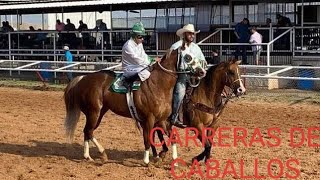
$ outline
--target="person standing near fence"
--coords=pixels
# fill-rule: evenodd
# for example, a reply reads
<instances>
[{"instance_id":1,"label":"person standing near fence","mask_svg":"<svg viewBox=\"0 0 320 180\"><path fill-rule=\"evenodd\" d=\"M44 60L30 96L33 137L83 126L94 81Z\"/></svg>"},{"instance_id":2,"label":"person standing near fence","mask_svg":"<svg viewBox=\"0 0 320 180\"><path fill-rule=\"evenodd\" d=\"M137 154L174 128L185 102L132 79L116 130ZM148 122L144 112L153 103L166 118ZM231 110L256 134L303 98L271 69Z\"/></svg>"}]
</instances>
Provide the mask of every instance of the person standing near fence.
<instances>
[{"instance_id":1,"label":"person standing near fence","mask_svg":"<svg viewBox=\"0 0 320 180\"><path fill-rule=\"evenodd\" d=\"M251 36L249 42L249 43L254 44L261 44L262 42L262 36L261 34L257 32L257 28L256 27L252 27L251 30L252 35ZM260 56L262 49L261 45L254 45L252 46L253 56L253 60L256 61L256 65L259 65Z\"/></svg>"},{"instance_id":2,"label":"person standing near fence","mask_svg":"<svg viewBox=\"0 0 320 180\"><path fill-rule=\"evenodd\" d=\"M63 49L65 50L65 58L68 63L67 63L68 65L72 63L73 61L73 57L69 49L69 46L65 45ZM67 72L67 76L69 81L71 81L73 77L72 72ZM70 70L73 68L68 68L66 69Z\"/></svg>"},{"instance_id":3,"label":"person standing near fence","mask_svg":"<svg viewBox=\"0 0 320 180\"><path fill-rule=\"evenodd\" d=\"M237 39L236 43L248 43L249 37L250 39L249 29L250 23L249 25L249 20L246 18L245 17L242 21L235 26L235 30L234 33ZM247 59L246 50L247 52L247 47L244 45L238 45L236 49L235 56L236 59L238 59L238 56L241 54L242 56L242 64L248 64ZM241 53L240 52L241 50Z\"/></svg>"}]
</instances>

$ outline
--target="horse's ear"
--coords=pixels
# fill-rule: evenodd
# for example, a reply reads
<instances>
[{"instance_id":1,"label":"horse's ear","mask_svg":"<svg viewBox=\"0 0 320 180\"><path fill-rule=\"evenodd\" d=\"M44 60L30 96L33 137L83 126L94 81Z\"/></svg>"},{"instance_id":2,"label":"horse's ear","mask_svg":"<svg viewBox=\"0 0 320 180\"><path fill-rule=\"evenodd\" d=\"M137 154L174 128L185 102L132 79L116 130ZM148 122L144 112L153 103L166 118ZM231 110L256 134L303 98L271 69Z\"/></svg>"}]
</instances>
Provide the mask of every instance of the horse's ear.
<instances>
[{"instance_id":1,"label":"horse's ear","mask_svg":"<svg viewBox=\"0 0 320 180\"><path fill-rule=\"evenodd\" d=\"M232 58L228 58L227 62L230 64L234 63L234 60Z\"/></svg>"},{"instance_id":2,"label":"horse's ear","mask_svg":"<svg viewBox=\"0 0 320 180\"><path fill-rule=\"evenodd\" d=\"M239 65L242 61L243 60L233 59L229 58L229 61L228 59L229 64L235 64Z\"/></svg>"},{"instance_id":3,"label":"horse's ear","mask_svg":"<svg viewBox=\"0 0 320 180\"><path fill-rule=\"evenodd\" d=\"M243 60L235 60L235 64L240 65L242 61Z\"/></svg>"},{"instance_id":4,"label":"horse's ear","mask_svg":"<svg viewBox=\"0 0 320 180\"><path fill-rule=\"evenodd\" d=\"M167 49L166 53L165 54L162 58L162 60L163 60L170 57L173 50L171 49Z\"/></svg>"}]
</instances>

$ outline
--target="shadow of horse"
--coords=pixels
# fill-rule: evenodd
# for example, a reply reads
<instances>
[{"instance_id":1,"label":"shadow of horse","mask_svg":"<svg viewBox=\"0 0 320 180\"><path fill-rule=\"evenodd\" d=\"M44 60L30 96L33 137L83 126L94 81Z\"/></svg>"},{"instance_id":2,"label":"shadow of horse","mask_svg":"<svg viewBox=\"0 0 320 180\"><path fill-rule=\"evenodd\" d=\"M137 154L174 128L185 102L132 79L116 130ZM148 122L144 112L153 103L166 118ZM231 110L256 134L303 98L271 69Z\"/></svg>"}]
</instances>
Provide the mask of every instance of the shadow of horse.
<instances>
[{"instance_id":1,"label":"shadow of horse","mask_svg":"<svg viewBox=\"0 0 320 180\"><path fill-rule=\"evenodd\" d=\"M83 146L77 143L70 144L66 143L49 142L45 142L41 141L31 140L32 145L16 144L5 143L1 142L0 145L0 153L4 153L8 154L17 155L25 157L34 157L49 158L54 156L63 157L71 161L79 163L85 161L81 152ZM119 164L130 167L140 167L145 165L140 161L142 157L142 151L130 151L114 149L107 149L107 154L110 161L107 163L114 163ZM93 153L98 155L99 153L97 149L93 149ZM97 165L101 165L104 163L94 163Z\"/></svg>"}]
</instances>

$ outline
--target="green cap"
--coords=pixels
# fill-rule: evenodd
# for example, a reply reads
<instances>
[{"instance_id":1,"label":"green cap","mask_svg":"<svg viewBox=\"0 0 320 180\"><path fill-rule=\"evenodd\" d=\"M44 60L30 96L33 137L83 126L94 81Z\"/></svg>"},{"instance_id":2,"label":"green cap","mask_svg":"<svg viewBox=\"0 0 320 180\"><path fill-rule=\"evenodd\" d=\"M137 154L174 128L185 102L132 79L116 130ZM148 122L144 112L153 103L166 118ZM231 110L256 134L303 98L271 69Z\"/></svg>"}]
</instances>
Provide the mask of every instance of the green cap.
<instances>
[{"instance_id":1,"label":"green cap","mask_svg":"<svg viewBox=\"0 0 320 180\"><path fill-rule=\"evenodd\" d=\"M144 36L146 35L144 27L142 23L140 22L137 23L133 25L131 34L132 36L136 36L141 35L139 36Z\"/></svg>"}]
</instances>

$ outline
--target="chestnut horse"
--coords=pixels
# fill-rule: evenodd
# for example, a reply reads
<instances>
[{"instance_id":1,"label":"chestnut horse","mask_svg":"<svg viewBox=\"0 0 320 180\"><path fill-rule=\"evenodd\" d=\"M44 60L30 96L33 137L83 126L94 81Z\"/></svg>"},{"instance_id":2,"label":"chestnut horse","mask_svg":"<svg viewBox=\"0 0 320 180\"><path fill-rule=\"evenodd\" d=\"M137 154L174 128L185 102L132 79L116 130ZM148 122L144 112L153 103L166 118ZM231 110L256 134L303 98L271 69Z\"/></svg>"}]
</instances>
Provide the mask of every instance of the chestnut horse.
<instances>
[{"instance_id":1,"label":"chestnut horse","mask_svg":"<svg viewBox=\"0 0 320 180\"><path fill-rule=\"evenodd\" d=\"M226 104L233 94L237 96L240 96L244 94L246 90L244 86L240 77L240 71L238 65L242 62L235 60L230 60L226 62L221 62L220 64L213 66L208 69L205 77L201 80L199 85L195 88L194 88L187 101L184 105L184 118L191 130L195 131L197 136L201 143L203 143L204 151L192 159L195 160L200 161L204 159L206 161L210 158L211 154L211 150L213 139L212 133L218 128L218 124L217 124L219 116L221 115ZM225 86L229 87L232 91L228 96L226 102L222 103L222 98L221 94L223 93ZM163 149L167 151L166 143L162 143L163 145ZM161 156L164 157L166 152L161 152ZM159 130L157 135L163 139L162 134L159 135ZM169 129L169 134L172 133L172 129ZM162 133L167 133L163 130Z\"/></svg>"},{"instance_id":2,"label":"chestnut horse","mask_svg":"<svg viewBox=\"0 0 320 180\"><path fill-rule=\"evenodd\" d=\"M127 105L126 95L113 92L109 89L115 77L114 72L110 71L98 72L74 78L68 85L65 90L64 94L66 109L65 127L67 135L72 141L74 133L81 111L86 115L86 123L84 129L84 157L89 160L94 160L90 157L89 150L89 142L92 141L99 151L103 160L107 161L107 156L103 147L93 135L94 130L98 127L105 113L110 110L119 115L131 118L131 115ZM149 149L152 148L153 156L158 157L155 147L150 142L150 133L153 127L162 127L167 132L171 133L171 125L167 119L171 113L173 89L176 82L177 74L176 66L179 55L178 50L171 52L163 57L161 63L155 64L150 77L145 81L141 83L141 88L133 92L135 106L139 117L142 121L138 123L142 126L145 149L143 162L149 164ZM221 96L224 85L231 87L236 95L241 95L245 90L241 81L239 67L238 68L239 61L230 61L209 69L205 78L202 79L199 87L195 88L191 100L202 104L214 108L216 99ZM200 129L205 126L213 125L215 115L196 110L192 110L186 114L195 118L190 119L190 126L196 127ZM198 159L203 156L209 157L211 146L208 141L204 152ZM176 144L172 144L172 152L173 160L177 158L177 152ZM161 154L164 156L168 149L164 142ZM163 141L163 136L161 132L157 130L160 141Z\"/></svg>"},{"instance_id":3,"label":"chestnut horse","mask_svg":"<svg viewBox=\"0 0 320 180\"><path fill-rule=\"evenodd\" d=\"M110 110L121 116L131 118L131 114L127 105L126 94L115 93L109 89L115 78L115 73L111 71L106 71L104 72L97 72L90 74L75 77L67 86L64 92L64 97L66 109L65 127L67 135L70 141L73 139L74 133L81 111L86 115L86 123L83 131L84 133L84 157L89 160L94 160L90 157L89 150L89 142L92 141L101 154L102 161L107 161L107 156L103 147L93 135L94 130L98 127L105 113ZM177 75L169 72L176 72L176 66L178 58L178 50L176 50L171 53L163 57L161 63L153 65L153 70L149 78L145 81L141 83L140 89L133 91L133 100L140 120L142 121L137 123L142 127L145 148L144 161L147 165L149 162L149 150L151 146L149 135L152 129L156 124L161 127L166 128L169 123L167 120L171 112L171 108L174 84L176 83ZM157 156L155 148L152 146L153 156Z\"/></svg>"}]
</instances>

